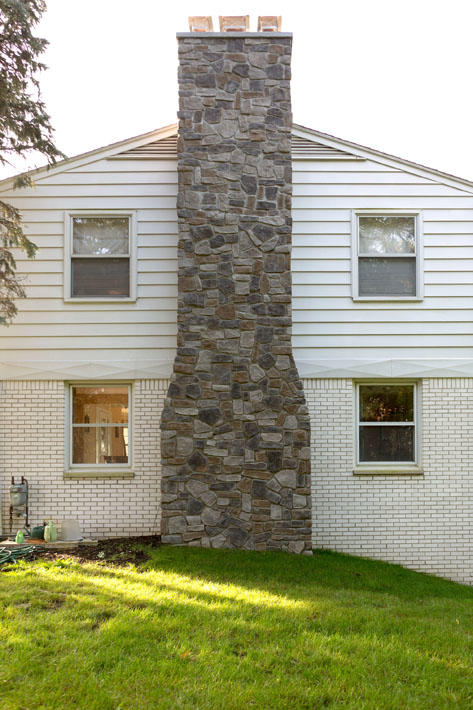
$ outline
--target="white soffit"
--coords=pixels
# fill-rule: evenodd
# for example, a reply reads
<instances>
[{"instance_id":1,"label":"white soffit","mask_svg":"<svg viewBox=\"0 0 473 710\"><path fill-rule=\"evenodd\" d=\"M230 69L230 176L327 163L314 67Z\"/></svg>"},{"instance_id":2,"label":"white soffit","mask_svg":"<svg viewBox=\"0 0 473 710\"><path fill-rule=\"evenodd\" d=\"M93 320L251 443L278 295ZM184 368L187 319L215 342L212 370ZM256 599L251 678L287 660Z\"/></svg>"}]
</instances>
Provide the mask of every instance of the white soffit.
<instances>
[{"instance_id":1,"label":"white soffit","mask_svg":"<svg viewBox=\"0 0 473 710\"><path fill-rule=\"evenodd\" d=\"M357 378L361 379L377 377L390 378L408 378L473 377L473 359L400 359L356 360L352 359L318 360L310 360L296 357L296 363L302 380L325 378ZM129 379L169 379L172 371L172 357L154 360L78 361L34 361L0 362L0 380L62 380L66 381L83 380Z\"/></svg>"},{"instance_id":2,"label":"white soffit","mask_svg":"<svg viewBox=\"0 0 473 710\"><path fill-rule=\"evenodd\" d=\"M44 362L38 361L0 362L0 380L63 380L67 381L80 380L133 379L168 379L172 372L172 359L157 359L155 360L79 361L73 362L69 360Z\"/></svg>"},{"instance_id":3,"label":"white soffit","mask_svg":"<svg viewBox=\"0 0 473 710\"><path fill-rule=\"evenodd\" d=\"M302 379L323 378L371 378L375 377L390 378L473 377L473 360L468 358L462 359L417 359L356 360L352 359L320 360L307 360L296 358L296 363Z\"/></svg>"}]
</instances>

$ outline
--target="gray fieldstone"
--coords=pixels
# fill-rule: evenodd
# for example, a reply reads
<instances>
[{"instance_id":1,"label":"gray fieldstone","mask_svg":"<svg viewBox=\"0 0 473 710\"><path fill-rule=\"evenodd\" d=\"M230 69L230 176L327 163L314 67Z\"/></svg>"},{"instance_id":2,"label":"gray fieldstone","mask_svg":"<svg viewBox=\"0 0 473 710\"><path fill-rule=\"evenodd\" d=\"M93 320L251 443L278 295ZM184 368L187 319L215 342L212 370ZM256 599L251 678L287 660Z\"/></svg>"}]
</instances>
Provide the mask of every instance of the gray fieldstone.
<instances>
[{"instance_id":1,"label":"gray fieldstone","mask_svg":"<svg viewBox=\"0 0 473 710\"><path fill-rule=\"evenodd\" d=\"M207 507L202 511L201 518L204 525L213 526L217 525L221 521L222 515L220 511L211 509Z\"/></svg>"},{"instance_id":2,"label":"gray fieldstone","mask_svg":"<svg viewBox=\"0 0 473 710\"><path fill-rule=\"evenodd\" d=\"M295 489L297 485L297 472L294 470L283 470L276 473L275 477L279 484L283 487Z\"/></svg>"},{"instance_id":3,"label":"gray fieldstone","mask_svg":"<svg viewBox=\"0 0 473 710\"><path fill-rule=\"evenodd\" d=\"M192 438L184 437L176 437L176 455L178 456L182 455L183 456L187 456L191 454L193 450L194 446L194 442Z\"/></svg>"},{"instance_id":4,"label":"gray fieldstone","mask_svg":"<svg viewBox=\"0 0 473 710\"><path fill-rule=\"evenodd\" d=\"M185 519L182 515L178 515L168 518L167 521L168 533L172 535L172 534L176 534L185 532L187 528L187 524Z\"/></svg>"},{"instance_id":5,"label":"gray fieldstone","mask_svg":"<svg viewBox=\"0 0 473 710\"><path fill-rule=\"evenodd\" d=\"M200 33L178 38L179 68L178 211L178 323L177 352L161 423L162 445L162 540L165 544L225 548L284 550L300 554L311 553L310 476L310 425L302 387L291 353L291 286L290 257L292 228L291 207L292 187L290 141L291 113L290 80L291 38L272 35L232 37Z\"/></svg>"},{"instance_id":6,"label":"gray fieldstone","mask_svg":"<svg viewBox=\"0 0 473 710\"><path fill-rule=\"evenodd\" d=\"M217 499L217 495L214 492L210 491L206 491L201 495L201 499L205 504L207 506L212 506L216 503Z\"/></svg>"},{"instance_id":7,"label":"gray fieldstone","mask_svg":"<svg viewBox=\"0 0 473 710\"><path fill-rule=\"evenodd\" d=\"M272 504L271 505L270 511L271 519L276 520L278 520L282 518L282 509L280 505Z\"/></svg>"},{"instance_id":8,"label":"gray fieldstone","mask_svg":"<svg viewBox=\"0 0 473 710\"><path fill-rule=\"evenodd\" d=\"M206 484L198 480L191 479L186 482L186 487L189 492L193 497L198 498L205 492L208 488Z\"/></svg>"}]
</instances>

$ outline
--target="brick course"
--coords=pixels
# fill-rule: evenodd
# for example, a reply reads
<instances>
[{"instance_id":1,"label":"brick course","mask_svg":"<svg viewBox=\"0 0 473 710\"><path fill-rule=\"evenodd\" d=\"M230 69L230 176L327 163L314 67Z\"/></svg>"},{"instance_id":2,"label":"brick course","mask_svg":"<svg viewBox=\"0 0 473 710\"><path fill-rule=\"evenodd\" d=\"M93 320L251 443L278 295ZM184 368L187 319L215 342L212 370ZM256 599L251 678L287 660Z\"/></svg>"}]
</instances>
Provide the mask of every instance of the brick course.
<instances>
[{"instance_id":1,"label":"brick course","mask_svg":"<svg viewBox=\"0 0 473 710\"><path fill-rule=\"evenodd\" d=\"M438 378L422 380L421 392L421 447L424 476L388 475L353 476L354 452L354 400L352 379L306 380L304 385L312 423L313 546L398 563L409 568L446 577L468 584L473 584L473 425L471 417L473 402L473 378Z\"/></svg>"},{"instance_id":2,"label":"brick course","mask_svg":"<svg viewBox=\"0 0 473 710\"><path fill-rule=\"evenodd\" d=\"M410 568L473 584L473 428L470 415L473 405L473 378L435 378L422 380L421 430L424 476L353 476L354 444L353 384L351 379L305 379L304 385L312 426L313 546L399 563ZM144 535L160 531L160 473L159 420L168 384L165 380L141 380L134 383L135 478L131 480L98 480L72 481L63 479L64 443L64 382L2 382L0 390L0 482L3 486L3 532L8 531L8 490L11 474L28 477L31 485L31 520L34 525L50 514L55 519L78 517L85 535L108 537L124 535Z\"/></svg>"},{"instance_id":3,"label":"brick course","mask_svg":"<svg viewBox=\"0 0 473 710\"><path fill-rule=\"evenodd\" d=\"M158 533L160 524L160 449L159 422L168 382L160 380L139 380L134 383L134 411L133 452L135 477L131 479L97 479L73 480L64 478L65 383L60 381L3 381L0 391L0 470L2 494L2 527L5 534L9 529L9 503L8 490L12 474L17 478L23 475L28 479L30 487L30 522L35 525L50 517L56 521L68 518L79 519L83 535L101 538L123 536L138 536Z\"/></svg>"}]
</instances>

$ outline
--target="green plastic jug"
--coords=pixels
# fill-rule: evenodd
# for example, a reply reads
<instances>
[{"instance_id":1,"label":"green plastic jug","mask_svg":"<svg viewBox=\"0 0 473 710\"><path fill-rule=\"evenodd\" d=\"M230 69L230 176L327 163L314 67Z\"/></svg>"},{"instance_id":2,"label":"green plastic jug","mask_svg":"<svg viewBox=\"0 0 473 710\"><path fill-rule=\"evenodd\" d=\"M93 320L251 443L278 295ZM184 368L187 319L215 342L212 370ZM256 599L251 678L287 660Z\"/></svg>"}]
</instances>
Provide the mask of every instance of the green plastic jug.
<instances>
[{"instance_id":1,"label":"green plastic jug","mask_svg":"<svg viewBox=\"0 0 473 710\"><path fill-rule=\"evenodd\" d=\"M44 530L45 526L43 525L39 525L41 526L36 526L32 529L31 536L34 539L44 539Z\"/></svg>"},{"instance_id":2,"label":"green plastic jug","mask_svg":"<svg viewBox=\"0 0 473 710\"><path fill-rule=\"evenodd\" d=\"M56 527L52 521L48 521L50 522L45 526L44 533L44 538L46 542L54 542L56 541L58 536Z\"/></svg>"},{"instance_id":3,"label":"green plastic jug","mask_svg":"<svg viewBox=\"0 0 473 710\"><path fill-rule=\"evenodd\" d=\"M24 534L22 530L19 530L16 535L15 539L15 543L20 544L24 542Z\"/></svg>"}]
</instances>

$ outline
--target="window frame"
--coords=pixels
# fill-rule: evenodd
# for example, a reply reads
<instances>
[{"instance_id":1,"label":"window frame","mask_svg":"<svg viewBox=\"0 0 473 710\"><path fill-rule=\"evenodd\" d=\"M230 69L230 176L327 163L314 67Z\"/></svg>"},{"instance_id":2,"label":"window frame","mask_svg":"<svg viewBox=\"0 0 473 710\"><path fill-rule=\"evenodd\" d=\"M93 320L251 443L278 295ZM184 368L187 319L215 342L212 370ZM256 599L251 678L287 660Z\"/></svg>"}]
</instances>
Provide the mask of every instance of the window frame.
<instances>
[{"instance_id":1,"label":"window frame","mask_svg":"<svg viewBox=\"0 0 473 710\"><path fill-rule=\"evenodd\" d=\"M88 210L72 210L64 213L64 232L65 236L64 247L64 302L71 303L96 303L101 302L112 303L135 302L137 297L136 292L137 281L136 268L136 228L137 222L136 211L130 210L98 209ZM128 217L129 221L129 270L129 296L72 296L72 269L73 247L73 218L78 217ZM92 259L109 258L114 258L114 255L105 257L92 255L83 257Z\"/></svg>"},{"instance_id":2,"label":"window frame","mask_svg":"<svg viewBox=\"0 0 473 710\"><path fill-rule=\"evenodd\" d=\"M371 208L353 210L351 216L351 240L352 262L352 300L356 302L384 302L388 301L405 302L422 301L424 297L424 268L423 245L423 212L418 209L382 209ZM416 295L402 296L391 295L371 296L359 296L359 259L361 255L359 249L359 218L364 216L377 217L375 216L410 217L415 217L415 235L416 251L415 255L416 263ZM379 257L384 259L385 254ZM400 255L391 255L398 257Z\"/></svg>"},{"instance_id":3,"label":"window frame","mask_svg":"<svg viewBox=\"0 0 473 710\"><path fill-rule=\"evenodd\" d=\"M64 477L89 478L133 478L134 422L134 389L133 382L128 381L105 380L75 381L66 383L65 400L65 424ZM97 387L108 386L128 386L128 462L121 464L78 464L72 462L73 446L73 387Z\"/></svg>"},{"instance_id":4,"label":"window frame","mask_svg":"<svg viewBox=\"0 0 473 710\"><path fill-rule=\"evenodd\" d=\"M423 474L421 455L422 427L421 418L422 394L421 381L410 379L381 379L366 379L354 381L353 393L354 403L354 474ZM412 424L403 422L396 423L386 422L386 426L393 425L414 425L414 461L410 462L361 462L359 453L360 445L360 386L399 386L412 385L414 389L414 400L413 404L414 414L414 420Z\"/></svg>"}]
</instances>

